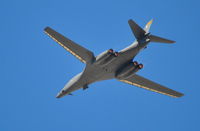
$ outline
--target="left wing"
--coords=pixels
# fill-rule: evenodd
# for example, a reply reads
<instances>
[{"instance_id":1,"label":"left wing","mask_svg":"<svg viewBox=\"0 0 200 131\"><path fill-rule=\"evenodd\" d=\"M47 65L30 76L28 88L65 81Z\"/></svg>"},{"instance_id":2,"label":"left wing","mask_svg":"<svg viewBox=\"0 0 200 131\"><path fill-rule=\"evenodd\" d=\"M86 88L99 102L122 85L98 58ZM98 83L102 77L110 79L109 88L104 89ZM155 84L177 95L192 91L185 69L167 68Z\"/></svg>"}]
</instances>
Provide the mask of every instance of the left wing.
<instances>
[{"instance_id":1,"label":"left wing","mask_svg":"<svg viewBox=\"0 0 200 131\"><path fill-rule=\"evenodd\" d=\"M183 96L183 94L168 88L154 82L147 79L136 74L135 75L129 78L125 79L122 79L118 80L135 86L149 90L159 93L173 97L179 97Z\"/></svg>"},{"instance_id":2,"label":"left wing","mask_svg":"<svg viewBox=\"0 0 200 131\"><path fill-rule=\"evenodd\" d=\"M59 44L65 49L68 51L73 55L78 58L78 59L84 63L91 62L94 58L93 52L92 52L81 46L77 44L71 40L65 37L49 27L46 27L44 30L47 35L48 35Z\"/></svg>"}]
</instances>

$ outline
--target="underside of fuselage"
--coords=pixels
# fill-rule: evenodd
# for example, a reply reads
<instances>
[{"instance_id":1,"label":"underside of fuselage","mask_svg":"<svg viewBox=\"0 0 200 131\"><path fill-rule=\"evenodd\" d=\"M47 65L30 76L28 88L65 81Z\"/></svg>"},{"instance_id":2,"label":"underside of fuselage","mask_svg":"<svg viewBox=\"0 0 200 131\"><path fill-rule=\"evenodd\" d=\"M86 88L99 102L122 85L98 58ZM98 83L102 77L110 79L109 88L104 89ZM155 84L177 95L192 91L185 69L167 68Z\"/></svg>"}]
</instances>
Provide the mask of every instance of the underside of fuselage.
<instances>
[{"instance_id":1,"label":"underside of fuselage","mask_svg":"<svg viewBox=\"0 0 200 131\"><path fill-rule=\"evenodd\" d=\"M111 59L107 58L105 62L98 62L99 56L104 57L106 57L101 55L103 54L98 55L95 60L91 63L90 64L86 64L86 66L83 72L80 73L71 79L59 93L58 92L57 98L59 98L72 92L81 88L86 89L83 87L87 86L88 88L88 85L98 81L107 80L116 78L116 76L117 72L118 72L129 64L133 61L133 59L140 49L138 49L138 46L131 46L133 47L126 48L126 49L119 52L117 56L112 57L113 54L110 55ZM137 44L138 43L134 43L133 45ZM107 52L109 51L104 51Z\"/></svg>"},{"instance_id":2,"label":"underside of fuselage","mask_svg":"<svg viewBox=\"0 0 200 131\"><path fill-rule=\"evenodd\" d=\"M82 62L86 64L85 69L70 80L60 92L58 93L57 98L63 97L63 96L72 94L70 93L83 87L83 90L87 89L89 84L93 83L98 81L111 79L115 78L120 81L125 83L149 90L173 97L179 97L183 96L183 94L168 88L136 74L139 70L143 68L143 65L133 60L135 57L141 50L146 48L149 42L174 43L174 41L163 38L150 34L149 30L152 23L152 20L148 22L144 29L137 25L133 20L129 20L128 22L135 37L136 37L136 41L132 44L119 52L117 52L112 49L107 50L102 53L96 57L94 56L93 52L83 47L69 39L65 37L49 27L45 28L45 33L48 35L59 44Z\"/></svg>"},{"instance_id":3,"label":"underside of fuselage","mask_svg":"<svg viewBox=\"0 0 200 131\"><path fill-rule=\"evenodd\" d=\"M134 58L138 53L141 49L141 47L139 46L134 46L135 44L138 45L137 42L135 42L130 47L125 49L125 50L120 51L117 56L113 57L111 55L112 59L108 59L108 61L103 62L105 63L98 64L98 56L101 56L101 54L97 56L95 61L91 64L87 64L82 76L84 80L86 80L88 85L89 84L90 84L97 81L106 80L116 78L116 76L117 72L132 62ZM146 46L149 43L145 43ZM110 51L108 50L109 51L104 51L106 52Z\"/></svg>"}]
</instances>

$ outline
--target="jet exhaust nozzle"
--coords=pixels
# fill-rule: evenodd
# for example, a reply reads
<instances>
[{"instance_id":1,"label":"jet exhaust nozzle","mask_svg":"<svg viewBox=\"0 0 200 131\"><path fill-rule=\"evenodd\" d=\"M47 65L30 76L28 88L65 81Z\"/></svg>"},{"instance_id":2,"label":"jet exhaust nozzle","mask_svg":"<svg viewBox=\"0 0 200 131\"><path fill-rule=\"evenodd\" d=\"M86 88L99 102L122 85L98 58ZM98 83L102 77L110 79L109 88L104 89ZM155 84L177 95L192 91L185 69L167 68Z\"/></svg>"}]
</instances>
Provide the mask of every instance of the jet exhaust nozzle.
<instances>
[{"instance_id":1,"label":"jet exhaust nozzle","mask_svg":"<svg viewBox=\"0 0 200 131\"><path fill-rule=\"evenodd\" d=\"M137 64L139 63L135 61L133 62L132 62L128 65L121 69L117 72L116 76L118 79L122 79L123 77L123 79L130 78L132 76L138 71L143 68L143 64Z\"/></svg>"}]
</instances>

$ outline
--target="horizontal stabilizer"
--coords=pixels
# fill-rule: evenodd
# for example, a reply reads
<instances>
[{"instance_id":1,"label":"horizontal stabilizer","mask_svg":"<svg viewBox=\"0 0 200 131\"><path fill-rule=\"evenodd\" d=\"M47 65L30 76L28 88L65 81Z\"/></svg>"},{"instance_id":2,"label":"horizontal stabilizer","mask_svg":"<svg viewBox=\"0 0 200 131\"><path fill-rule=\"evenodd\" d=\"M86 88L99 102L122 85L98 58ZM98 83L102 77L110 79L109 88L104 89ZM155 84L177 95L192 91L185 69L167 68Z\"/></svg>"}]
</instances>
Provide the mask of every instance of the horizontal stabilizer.
<instances>
[{"instance_id":1,"label":"horizontal stabilizer","mask_svg":"<svg viewBox=\"0 0 200 131\"><path fill-rule=\"evenodd\" d=\"M142 39L145 35L146 32L137 24L132 20L131 19L128 21L130 28L131 26L131 29L133 33L137 40L138 40Z\"/></svg>"},{"instance_id":2,"label":"horizontal stabilizer","mask_svg":"<svg viewBox=\"0 0 200 131\"><path fill-rule=\"evenodd\" d=\"M175 43L175 41L170 40L163 38L153 35L150 35L149 37L152 43L153 42L166 43Z\"/></svg>"}]
</instances>

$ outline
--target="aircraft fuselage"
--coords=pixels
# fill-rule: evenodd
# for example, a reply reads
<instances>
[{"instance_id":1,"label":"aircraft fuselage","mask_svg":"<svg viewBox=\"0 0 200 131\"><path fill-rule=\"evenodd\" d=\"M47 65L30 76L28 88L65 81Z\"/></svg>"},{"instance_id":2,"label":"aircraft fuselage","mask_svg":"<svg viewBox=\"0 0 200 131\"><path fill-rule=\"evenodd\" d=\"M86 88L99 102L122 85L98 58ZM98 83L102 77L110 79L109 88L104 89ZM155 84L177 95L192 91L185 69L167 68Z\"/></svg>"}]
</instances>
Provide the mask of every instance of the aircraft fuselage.
<instances>
[{"instance_id":1,"label":"aircraft fuselage","mask_svg":"<svg viewBox=\"0 0 200 131\"><path fill-rule=\"evenodd\" d=\"M62 90L58 93L56 97L59 98L64 96L69 95L74 91L82 88L83 90L87 89L89 84L99 81L111 79L115 79L122 82L155 92L173 97L180 97L185 95L181 93L166 87L146 78L143 77L137 74L138 71L143 68L143 64L136 62L138 61L132 61L135 57L141 50L146 48L149 42L166 43L170 44L175 43L175 41L160 37L149 33L150 28L152 23L152 20L148 22L144 28L142 28L138 25L132 20L130 19L128 23L136 40L134 43L129 46L118 52L117 52L112 49L107 50L103 52L95 57L93 52L62 35L49 27L44 28L46 34L48 35L65 49L73 55L82 62L86 64L86 66L82 72L78 74L69 81Z\"/></svg>"},{"instance_id":2,"label":"aircraft fuselage","mask_svg":"<svg viewBox=\"0 0 200 131\"><path fill-rule=\"evenodd\" d=\"M92 63L86 64L84 71L78 74L69 81L62 90L58 93L57 98L59 98L71 93L72 92L81 88L87 87L90 84L98 81L112 79L116 77L116 73L122 68L123 68L131 62L132 62L133 59L140 51L141 50L145 48L149 42L150 41L139 43L136 41L128 47L120 51L116 57L113 57L104 63L98 63L98 58L103 54L98 55Z\"/></svg>"}]
</instances>

